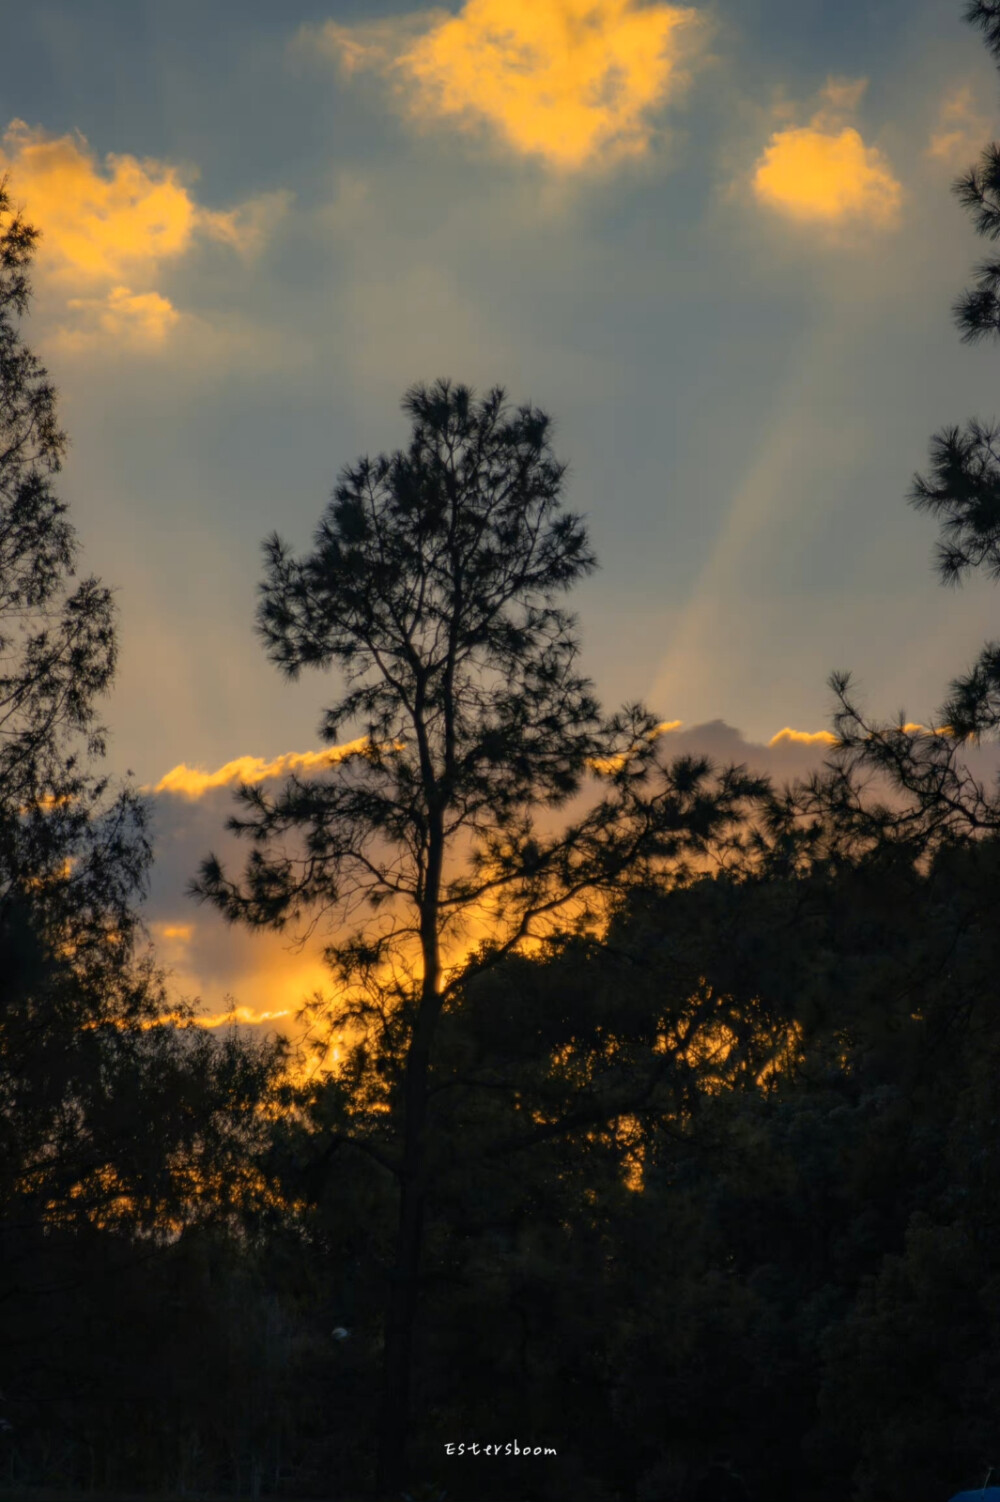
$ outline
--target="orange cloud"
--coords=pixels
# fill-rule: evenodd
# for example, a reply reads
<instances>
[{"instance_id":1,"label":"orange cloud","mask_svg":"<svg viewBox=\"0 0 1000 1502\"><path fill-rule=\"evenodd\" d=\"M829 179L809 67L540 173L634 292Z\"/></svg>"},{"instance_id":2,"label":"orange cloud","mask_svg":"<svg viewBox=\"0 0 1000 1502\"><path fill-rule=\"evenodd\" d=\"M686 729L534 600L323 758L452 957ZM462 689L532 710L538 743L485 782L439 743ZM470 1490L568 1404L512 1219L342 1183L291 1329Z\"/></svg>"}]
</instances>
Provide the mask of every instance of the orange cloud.
<instances>
[{"instance_id":1,"label":"orange cloud","mask_svg":"<svg viewBox=\"0 0 1000 1502\"><path fill-rule=\"evenodd\" d=\"M600 776L609 776L621 769L626 763L628 759L628 753L623 752L610 756L593 758L589 763L592 769ZM662 735L678 731L684 722L677 720L659 722L653 729L650 736L650 740L656 740Z\"/></svg>"},{"instance_id":2,"label":"orange cloud","mask_svg":"<svg viewBox=\"0 0 1000 1502\"><path fill-rule=\"evenodd\" d=\"M806 732L785 727L770 739L768 743L769 747L796 745L810 746L827 745L833 746L839 744L837 736L828 731ZM932 730L918 722L906 722L900 726L903 732L910 735L923 734L946 735L950 733L949 727L937 727Z\"/></svg>"},{"instance_id":3,"label":"orange cloud","mask_svg":"<svg viewBox=\"0 0 1000 1502\"><path fill-rule=\"evenodd\" d=\"M365 737L324 751L300 753L287 753L268 761L263 758L248 756L237 757L211 773L181 763L170 770L147 792L175 794L195 799L214 789L238 782L252 783L287 775L292 772L315 770L333 765L349 756L363 752L367 744Z\"/></svg>"},{"instance_id":4,"label":"orange cloud","mask_svg":"<svg viewBox=\"0 0 1000 1502\"><path fill-rule=\"evenodd\" d=\"M106 172L102 172L83 137L51 138L15 119L4 133L0 161L11 176L17 197L26 200L32 221L45 231L44 254L48 269L73 280L118 281L133 269L184 253L190 246L198 213L176 170L155 162L140 162L132 156L108 155Z\"/></svg>"},{"instance_id":5,"label":"orange cloud","mask_svg":"<svg viewBox=\"0 0 1000 1502\"><path fill-rule=\"evenodd\" d=\"M207 1015L197 1015L194 1020L198 1026L211 1029L236 1023L248 1026L262 1025L269 1022L294 1016L294 1009L288 1009L256 1011L249 1006L235 1006L227 1010Z\"/></svg>"},{"instance_id":6,"label":"orange cloud","mask_svg":"<svg viewBox=\"0 0 1000 1502\"><path fill-rule=\"evenodd\" d=\"M940 736L952 736L954 732L951 726L946 725L929 727L921 723L907 721L900 727L905 734L914 735L918 734Z\"/></svg>"},{"instance_id":7,"label":"orange cloud","mask_svg":"<svg viewBox=\"0 0 1000 1502\"><path fill-rule=\"evenodd\" d=\"M170 300L156 292L134 293L124 286L115 286L102 298L69 298L65 307L80 315L77 327L62 329L59 340L61 347L78 349L91 342L95 336L103 335L120 345L124 343L137 347L161 344L181 316Z\"/></svg>"},{"instance_id":8,"label":"orange cloud","mask_svg":"<svg viewBox=\"0 0 1000 1502\"><path fill-rule=\"evenodd\" d=\"M400 87L411 118L420 123L447 122L462 130L486 128L518 154L538 157L551 168L570 171L645 153L653 137L652 114L674 99L686 80L684 65L704 24L694 10L667 4L637 4L635 0L467 0L457 17L437 12L365 28L327 23L320 42L337 56L348 74L366 66L391 74Z\"/></svg>"},{"instance_id":9,"label":"orange cloud","mask_svg":"<svg viewBox=\"0 0 1000 1502\"><path fill-rule=\"evenodd\" d=\"M200 1026L214 1028L233 1021L249 1026L274 1026L276 1030L290 1037L302 1037L304 1024L296 1021L304 1005L319 992L329 997L334 983L329 970L315 950L304 954L280 935L224 930L219 919L208 918L197 923L191 945L181 953L168 954L168 993L171 998L195 997L195 1020Z\"/></svg>"},{"instance_id":10,"label":"orange cloud","mask_svg":"<svg viewBox=\"0 0 1000 1502\"><path fill-rule=\"evenodd\" d=\"M832 226L860 220L883 228L896 222L903 192L885 157L877 148L866 146L860 132L845 119L858 107L868 81L830 78L820 94L820 107L807 126L787 126L775 131L755 165L751 184L758 202L798 222Z\"/></svg>"},{"instance_id":11,"label":"orange cloud","mask_svg":"<svg viewBox=\"0 0 1000 1502\"><path fill-rule=\"evenodd\" d=\"M154 931L161 939L182 943L190 942L193 932L193 924L178 924L164 923L154 925Z\"/></svg>"},{"instance_id":12,"label":"orange cloud","mask_svg":"<svg viewBox=\"0 0 1000 1502\"><path fill-rule=\"evenodd\" d=\"M829 731L807 732L785 727L773 736L767 744L771 747L776 747L784 745L801 745L808 746L837 744L837 737Z\"/></svg>"},{"instance_id":13,"label":"orange cloud","mask_svg":"<svg viewBox=\"0 0 1000 1502\"><path fill-rule=\"evenodd\" d=\"M168 298L149 284L164 263L178 260L190 252L199 238L220 241L246 257L256 253L268 224L288 201L284 194L265 195L229 211L209 211L196 204L186 179L194 176L166 163L109 153L102 166L82 135L50 136L15 119L0 139L0 174L8 174L16 201L24 205L28 219L42 231L38 265L52 287L63 292L65 309L75 316L70 327L61 330L62 342L74 347L101 338L116 345L161 345L181 316Z\"/></svg>"},{"instance_id":14,"label":"orange cloud","mask_svg":"<svg viewBox=\"0 0 1000 1502\"><path fill-rule=\"evenodd\" d=\"M861 219L880 226L890 225L897 217L903 191L882 154L875 148L867 147L858 131L850 126L831 133L810 125L775 132L757 164L752 186L759 201L791 218L805 222L833 224L852 219Z\"/></svg>"}]
</instances>

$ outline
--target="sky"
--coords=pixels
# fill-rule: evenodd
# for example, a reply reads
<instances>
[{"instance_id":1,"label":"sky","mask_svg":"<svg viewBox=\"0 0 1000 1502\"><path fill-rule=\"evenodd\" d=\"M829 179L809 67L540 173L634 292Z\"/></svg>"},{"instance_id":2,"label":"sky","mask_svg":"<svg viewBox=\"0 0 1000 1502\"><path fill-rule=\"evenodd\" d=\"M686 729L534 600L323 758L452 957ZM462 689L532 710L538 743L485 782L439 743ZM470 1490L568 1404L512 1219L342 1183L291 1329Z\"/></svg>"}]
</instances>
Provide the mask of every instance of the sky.
<instances>
[{"instance_id":1,"label":"sky","mask_svg":"<svg viewBox=\"0 0 1000 1502\"><path fill-rule=\"evenodd\" d=\"M463 0L415 10L391 0L213 0L213 4L0 0L0 172L42 235L28 335L56 381L71 447L60 485L84 544L86 565L118 590L122 667L107 709L111 768L150 790L159 845L148 918L175 986L221 1015L229 995L254 1019L289 1013L324 974L316 953L230 930L183 895L186 882L219 836L237 778L273 779L318 750L317 720L337 687L318 676L289 685L268 663L252 629L262 539L274 530L306 548L341 466L407 441L399 400L408 385L445 376L542 406L554 419L556 452L569 463L566 503L585 514L602 569L575 591L585 665L607 707L640 698L685 741L791 774L824 751L831 669L853 669L872 712L926 720L993 628L998 603L985 582L945 591L932 574L933 522L907 508L904 495L936 429L995 413L995 353L961 346L949 309L982 250L948 186L997 130L997 74L956 0L694 0Z\"/></svg>"}]
</instances>

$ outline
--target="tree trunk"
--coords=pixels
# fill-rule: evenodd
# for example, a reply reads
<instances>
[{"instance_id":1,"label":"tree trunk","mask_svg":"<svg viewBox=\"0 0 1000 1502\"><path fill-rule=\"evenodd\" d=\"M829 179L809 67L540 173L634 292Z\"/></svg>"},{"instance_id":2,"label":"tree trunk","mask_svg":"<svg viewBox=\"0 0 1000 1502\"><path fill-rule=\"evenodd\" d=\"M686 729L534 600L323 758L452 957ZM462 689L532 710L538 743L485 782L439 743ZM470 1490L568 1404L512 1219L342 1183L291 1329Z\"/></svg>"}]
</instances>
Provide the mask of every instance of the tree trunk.
<instances>
[{"instance_id":1,"label":"tree trunk","mask_svg":"<svg viewBox=\"0 0 1000 1502\"><path fill-rule=\"evenodd\" d=\"M432 837L425 898L421 912L421 945L423 953L423 974L419 1004L404 1074L400 1194L395 1257L386 1321L376 1483L378 1497L397 1498L406 1481L407 1449L415 1326L418 1311L427 1166L425 1134L432 1044L441 1004L439 993L438 903L443 855L443 836L438 829Z\"/></svg>"},{"instance_id":2,"label":"tree trunk","mask_svg":"<svg viewBox=\"0 0 1000 1502\"><path fill-rule=\"evenodd\" d=\"M424 1187L422 1180L423 1137L422 1120L416 1120L408 1109L405 1125L404 1165L401 1177L395 1263L389 1295L385 1339L377 1476L377 1490L379 1497L396 1498L406 1481L406 1447L409 1421L410 1389L414 1330L417 1312L422 1239Z\"/></svg>"}]
</instances>

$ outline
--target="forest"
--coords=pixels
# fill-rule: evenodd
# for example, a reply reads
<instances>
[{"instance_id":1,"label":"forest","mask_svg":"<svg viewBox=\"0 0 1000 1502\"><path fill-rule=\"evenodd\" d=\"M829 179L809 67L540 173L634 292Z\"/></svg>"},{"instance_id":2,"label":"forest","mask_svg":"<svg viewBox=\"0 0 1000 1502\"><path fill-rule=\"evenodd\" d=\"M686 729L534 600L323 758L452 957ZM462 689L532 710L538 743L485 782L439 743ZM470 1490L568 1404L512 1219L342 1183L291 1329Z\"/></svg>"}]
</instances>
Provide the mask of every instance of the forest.
<instances>
[{"instance_id":1,"label":"forest","mask_svg":"<svg viewBox=\"0 0 1000 1502\"><path fill-rule=\"evenodd\" d=\"M1000 1463L1000 933L1000 791L975 773L968 753L1000 728L1000 641L955 677L930 727L869 715L846 672L832 676L834 742L821 770L791 783L670 751L656 715L639 703L606 712L583 670L567 591L597 566L583 519L564 506L566 476L543 411L442 378L406 392L409 447L345 466L304 556L274 535L265 542L256 631L272 666L289 677L328 672L331 697L318 732L335 757L274 790L242 785L228 829L246 852L238 869L207 852L188 894L225 922L322 944L330 993L304 1003L305 1041L200 1028L196 1008L172 1003L141 912L154 850L143 794L104 775L103 703L119 648L113 590L85 573L58 479L65 450L54 385L24 333L37 231L0 186L0 1480L0 1495L572 1502L941 1502ZM976 416L937 433L908 499L938 523L940 579L1000 578L1000 430ZM1000 146L992 144L955 187L979 237L1000 239ZM954 310L965 341L1000 336L1000 260L983 262ZM967 14L1000 66L1000 4L976 0Z\"/></svg>"}]
</instances>

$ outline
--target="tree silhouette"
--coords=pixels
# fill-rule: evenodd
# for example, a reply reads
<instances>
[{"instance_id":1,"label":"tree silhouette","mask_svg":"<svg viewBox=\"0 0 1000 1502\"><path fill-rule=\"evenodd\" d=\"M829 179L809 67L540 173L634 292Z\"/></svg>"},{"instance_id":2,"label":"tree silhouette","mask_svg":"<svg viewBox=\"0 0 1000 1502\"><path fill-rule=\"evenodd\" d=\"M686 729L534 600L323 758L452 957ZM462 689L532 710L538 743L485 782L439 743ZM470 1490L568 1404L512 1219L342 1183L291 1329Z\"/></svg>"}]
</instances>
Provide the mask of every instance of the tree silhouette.
<instances>
[{"instance_id":1,"label":"tree silhouette","mask_svg":"<svg viewBox=\"0 0 1000 1502\"><path fill-rule=\"evenodd\" d=\"M983 568L993 580L1000 579L1000 470L997 426L973 418L962 428L953 425L936 434L931 443L929 476L916 475L910 496L913 505L939 518L942 536L937 549L938 572L945 583L957 583L972 569ZM1000 643L987 643L972 670L954 681L941 716L959 737L977 735L1000 726ZM976 234L993 243L1000 237L1000 144L993 142L986 146L979 161L954 183L955 194L972 219ZM959 297L954 308L955 320L966 343L1000 336L1000 263L994 256L977 266L972 286ZM982 31L988 49L1000 66L1000 9L995 4L974 0L966 7L966 19Z\"/></svg>"},{"instance_id":2,"label":"tree silhouette","mask_svg":"<svg viewBox=\"0 0 1000 1502\"><path fill-rule=\"evenodd\" d=\"M148 949L139 910L151 854L143 801L130 787L114 788L98 769L105 742L97 711L116 667L115 610L111 592L95 578L75 578L78 539L53 485L66 447L48 374L22 338L20 322L30 297L29 269L37 238L0 183L0 1341L5 1353L5 1403L28 1478L53 1483L31 1452L62 1444L82 1464L88 1447L76 1431L59 1439L60 1430L87 1421L82 1392L101 1390L109 1408L119 1399L107 1380L128 1347L109 1289L147 1289L146 1320L156 1325L154 1279L144 1282L141 1267L185 1232L235 1219L244 1202L260 1196L261 1111L279 1065L282 1051L175 1025L191 1008L166 1008L162 978ZM121 1455L141 1449L137 1436L108 1436L105 1451Z\"/></svg>"},{"instance_id":3,"label":"tree silhouette","mask_svg":"<svg viewBox=\"0 0 1000 1502\"><path fill-rule=\"evenodd\" d=\"M1000 728L1000 642L987 642L972 667L954 680L931 734L908 728L902 715L895 724L880 724L869 719L856 705L847 674L837 674L830 680L840 704L835 723L841 742L840 758L844 766L877 768L911 801L907 819L925 820L924 837L932 842L942 836L995 830L1000 824L1000 806L961 761L961 743ZM942 582L958 585L973 569L983 569L993 580L1000 580L1000 427L973 417L964 426L949 425L931 438L929 471L914 476L909 495L911 505L934 516L941 523L935 563ZM979 161L956 180L953 191L970 215L977 234L992 242L1000 238L1000 143L987 145ZM955 301L954 318L965 342L1000 337L1000 262L992 257L976 267L972 285ZM1000 66L1000 7L985 0L971 0L964 18L982 31L987 48Z\"/></svg>"},{"instance_id":4,"label":"tree silhouette","mask_svg":"<svg viewBox=\"0 0 1000 1502\"><path fill-rule=\"evenodd\" d=\"M112 679L117 655L111 592L94 578L74 579L77 538L53 487L65 445L47 372L21 338L19 321L31 296L28 272L37 237L0 185L0 908L3 1172L0 1199L5 1207L24 1195L39 1206L69 1191L87 1137L70 1104L95 1088L101 1055L115 1052L111 1028L153 1016L160 997L151 965L134 962L140 930L136 909L150 856L142 804L127 787L114 797L94 768L105 746L96 706Z\"/></svg>"},{"instance_id":5,"label":"tree silhouette","mask_svg":"<svg viewBox=\"0 0 1000 1502\"><path fill-rule=\"evenodd\" d=\"M0 782L7 802L66 801L80 792L74 780L80 764L69 751L75 737L88 736L90 753L102 750L102 732L96 721L96 702L110 684L116 663L112 593L92 577L73 582L77 543L64 506L51 488L65 449L65 436L58 426L54 391L44 367L22 341L18 325L31 293L27 274L38 233L12 210L8 192L0 182Z\"/></svg>"},{"instance_id":6,"label":"tree silhouette","mask_svg":"<svg viewBox=\"0 0 1000 1502\"><path fill-rule=\"evenodd\" d=\"M604 722L588 680L578 673L574 621L555 599L595 565L582 520L560 507L565 469L552 454L547 416L530 405L511 410L500 388L479 399L465 387L443 381L410 389L402 405L414 424L409 448L343 470L309 555L297 560L276 536L268 540L257 626L272 660L292 678L306 667L338 667L346 692L323 715L322 737L334 743L347 725L359 732L323 779L292 778L275 797L259 786L240 789L243 811L228 826L253 845L241 880L231 879L211 856L193 889L232 921L280 928L305 916L342 922L363 913L355 932L335 934L325 953L340 983L339 1021L368 1031L351 1058L379 1055L376 1073L357 1069L390 1112L396 1147L377 1156L399 1181L399 1215L386 1329L379 1467L380 1488L395 1490L403 1479L410 1376L428 1176L427 1129L438 1028L460 985L462 955L486 932L476 964L488 968L529 940L539 941L593 918L605 890L708 840L724 827L756 785L733 774L711 785L705 765L681 764L668 773L656 768L655 723L638 707ZM582 816L553 834L551 813L578 792L588 774L603 782L602 795Z\"/></svg>"}]
</instances>

